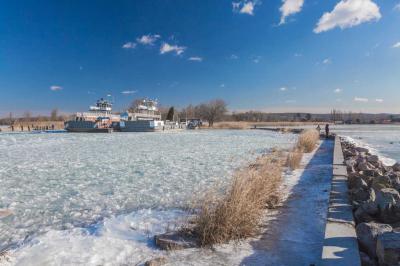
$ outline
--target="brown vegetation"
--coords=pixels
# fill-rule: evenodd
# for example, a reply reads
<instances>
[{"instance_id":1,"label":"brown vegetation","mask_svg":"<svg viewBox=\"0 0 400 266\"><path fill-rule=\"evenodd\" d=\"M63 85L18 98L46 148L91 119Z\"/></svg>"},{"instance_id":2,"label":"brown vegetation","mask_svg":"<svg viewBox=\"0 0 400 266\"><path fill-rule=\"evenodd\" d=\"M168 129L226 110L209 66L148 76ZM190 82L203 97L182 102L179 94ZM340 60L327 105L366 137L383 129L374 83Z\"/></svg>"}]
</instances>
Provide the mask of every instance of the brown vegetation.
<instances>
[{"instance_id":1,"label":"brown vegetation","mask_svg":"<svg viewBox=\"0 0 400 266\"><path fill-rule=\"evenodd\" d=\"M313 151L319 140L319 133L317 130L311 129L310 130L306 130L301 133L293 150L289 152L286 161L286 166L290 168L292 170L298 169L300 166L303 155L304 152L308 153Z\"/></svg>"},{"instance_id":2,"label":"brown vegetation","mask_svg":"<svg viewBox=\"0 0 400 266\"><path fill-rule=\"evenodd\" d=\"M300 167L301 161L303 157L303 151L299 149L296 148L289 152L286 161L286 166L290 168L292 170L298 169Z\"/></svg>"},{"instance_id":3,"label":"brown vegetation","mask_svg":"<svg viewBox=\"0 0 400 266\"><path fill-rule=\"evenodd\" d=\"M219 193L216 190L207 194L195 208L196 215L190 222L191 226L187 230L197 238L201 246L208 246L233 240L239 240L243 238L252 236L258 231L264 209L277 203L277 193L281 182L282 166L282 155L276 151L275 153L258 158L255 163L239 171L235 174L231 184L228 187L225 193Z\"/></svg>"},{"instance_id":4,"label":"brown vegetation","mask_svg":"<svg viewBox=\"0 0 400 266\"><path fill-rule=\"evenodd\" d=\"M297 144L297 148L307 153L312 152L317 144L319 140L320 136L318 131L314 129L309 129L300 134Z\"/></svg>"}]
</instances>

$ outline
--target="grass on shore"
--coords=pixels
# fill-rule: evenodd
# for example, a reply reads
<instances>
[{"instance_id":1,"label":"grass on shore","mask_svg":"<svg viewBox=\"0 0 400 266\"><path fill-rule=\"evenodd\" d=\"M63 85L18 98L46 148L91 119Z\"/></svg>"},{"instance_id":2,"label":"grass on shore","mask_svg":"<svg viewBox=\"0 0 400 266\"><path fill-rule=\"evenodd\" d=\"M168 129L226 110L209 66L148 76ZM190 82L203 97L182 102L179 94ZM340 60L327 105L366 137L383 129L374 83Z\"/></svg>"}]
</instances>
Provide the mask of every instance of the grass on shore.
<instances>
[{"instance_id":1,"label":"grass on shore","mask_svg":"<svg viewBox=\"0 0 400 266\"><path fill-rule=\"evenodd\" d=\"M190 221L191 225L188 230L197 238L200 246L211 246L215 244L225 243L232 240L238 241L238 240L255 235L258 231L264 209L277 203L277 196L282 176L282 155L276 152L269 155L263 156L257 159L255 163L237 172L234 176L232 183L228 187L225 193L212 192L207 194L195 208L195 217Z\"/></svg>"},{"instance_id":2,"label":"grass on shore","mask_svg":"<svg viewBox=\"0 0 400 266\"><path fill-rule=\"evenodd\" d=\"M286 161L286 166L290 168L292 170L298 169L300 167L301 161L303 157L303 151L299 149L296 148L289 152Z\"/></svg>"},{"instance_id":3,"label":"grass on shore","mask_svg":"<svg viewBox=\"0 0 400 266\"><path fill-rule=\"evenodd\" d=\"M306 153L308 153L312 152L315 148L320 138L319 132L317 130L313 129L308 129L301 133L298 139L296 147Z\"/></svg>"},{"instance_id":4,"label":"grass on shore","mask_svg":"<svg viewBox=\"0 0 400 266\"><path fill-rule=\"evenodd\" d=\"M218 186L202 197L192 208L194 214L182 231L193 236L197 239L200 246L212 246L216 244L226 243L230 241L238 241L241 239L253 236L259 232L264 210L277 204L279 200L279 189L282 179L282 166L285 164L292 169L299 168L304 151L305 152L310 152L314 150L319 139L319 133L315 130L306 130L299 137L294 149L289 154L285 161L284 155L280 151L275 151L270 154L259 157L256 162L240 170L235 173L231 184L227 186L226 190L222 193Z\"/></svg>"},{"instance_id":5,"label":"grass on shore","mask_svg":"<svg viewBox=\"0 0 400 266\"><path fill-rule=\"evenodd\" d=\"M290 168L292 170L298 169L300 166L301 162L304 152L308 153L313 151L315 148L319 140L319 133L317 130L313 129L309 129L300 134L300 135L296 144L295 148L291 151L289 152L286 161L286 166Z\"/></svg>"}]
</instances>

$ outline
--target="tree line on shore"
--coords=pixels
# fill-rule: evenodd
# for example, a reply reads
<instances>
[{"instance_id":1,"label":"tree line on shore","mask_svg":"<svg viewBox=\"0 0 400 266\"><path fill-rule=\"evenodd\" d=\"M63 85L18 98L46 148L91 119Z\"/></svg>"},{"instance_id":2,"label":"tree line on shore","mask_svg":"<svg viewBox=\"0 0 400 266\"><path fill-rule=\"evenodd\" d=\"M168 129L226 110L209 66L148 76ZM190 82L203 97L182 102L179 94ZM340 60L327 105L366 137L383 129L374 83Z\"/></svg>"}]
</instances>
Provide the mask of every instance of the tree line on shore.
<instances>
[{"instance_id":1,"label":"tree line on shore","mask_svg":"<svg viewBox=\"0 0 400 266\"><path fill-rule=\"evenodd\" d=\"M179 121L190 119L201 119L208 122L209 126L213 126L214 122L222 121L249 122L338 122L350 124L364 124L387 123L396 123L400 122L400 115L388 114L375 114L346 112L334 109L329 113L322 114L300 113L273 113L258 111L228 112L227 103L222 99L215 99L195 105L191 104L183 108L178 109L173 106L163 106L159 108L162 120ZM60 115L58 109L53 109L48 116L44 115L33 116L29 111L25 112L21 117L14 117L12 113L9 113L8 117L0 118L0 124L9 125L16 123L29 122L64 121L70 119L73 115ZM129 111L134 111L143 99L135 99L128 108Z\"/></svg>"}]
</instances>

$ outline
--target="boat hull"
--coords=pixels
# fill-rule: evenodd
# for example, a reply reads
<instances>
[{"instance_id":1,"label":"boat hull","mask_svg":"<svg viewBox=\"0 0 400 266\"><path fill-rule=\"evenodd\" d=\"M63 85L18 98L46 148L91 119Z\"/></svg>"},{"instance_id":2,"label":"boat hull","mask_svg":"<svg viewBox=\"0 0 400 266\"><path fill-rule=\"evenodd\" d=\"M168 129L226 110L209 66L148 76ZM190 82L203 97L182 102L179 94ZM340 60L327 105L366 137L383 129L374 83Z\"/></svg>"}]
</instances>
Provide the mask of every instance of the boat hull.
<instances>
[{"instance_id":1,"label":"boat hull","mask_svg":"<svg viewBox=\"0 0 400 266\"><path fill-rule=\"evenodd\" d=\"M162 131L163 127L162 122L159 127L155 121L149 120L138 120L136 121L121 121L119 127L121 132L151 132Z\"/></svg>"},{"instance_id":2,"label":"boat hull","mask_svg":"<svg viewBox=\"0 0 400 266\"><path fill-rule=\"evenodd\" d=\"M113 132L113 128L98 128L96 127L96 123L91 121L67 121L65 124L65 128L68 132L83 133L109 133Z\"/></svg>"}]
</instances>

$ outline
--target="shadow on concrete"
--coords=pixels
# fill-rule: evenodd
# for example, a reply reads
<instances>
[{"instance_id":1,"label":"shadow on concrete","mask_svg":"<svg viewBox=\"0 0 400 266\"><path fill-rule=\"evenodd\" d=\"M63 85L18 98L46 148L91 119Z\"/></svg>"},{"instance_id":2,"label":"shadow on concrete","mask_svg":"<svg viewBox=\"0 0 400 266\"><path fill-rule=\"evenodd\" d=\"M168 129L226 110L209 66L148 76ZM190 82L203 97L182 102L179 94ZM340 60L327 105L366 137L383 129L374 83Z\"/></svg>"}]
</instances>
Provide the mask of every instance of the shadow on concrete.
<instances>
[{"instance_id":1,"label":"shadow on concrete","mask_svg":"<svg viewBox=\"0 0 400 266\"><path fill-rule=\"evenodd\" d=\"M333 150L334 142L331 140L324 140L301 174L298 183L293 186L291 194L282 207L278 209L278 213L273 214L274 217L264 225L263 232L260 238L250 242L255 252L242 260L241 265L317 265L320 260L321 256L324 237L332 175Z\"/></svg>"}]
</instances>

